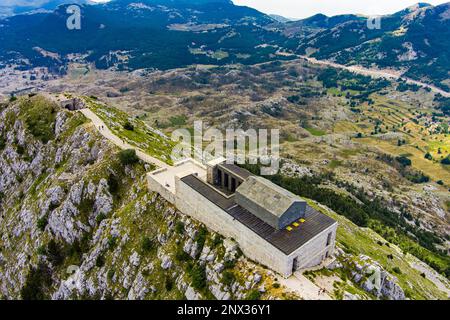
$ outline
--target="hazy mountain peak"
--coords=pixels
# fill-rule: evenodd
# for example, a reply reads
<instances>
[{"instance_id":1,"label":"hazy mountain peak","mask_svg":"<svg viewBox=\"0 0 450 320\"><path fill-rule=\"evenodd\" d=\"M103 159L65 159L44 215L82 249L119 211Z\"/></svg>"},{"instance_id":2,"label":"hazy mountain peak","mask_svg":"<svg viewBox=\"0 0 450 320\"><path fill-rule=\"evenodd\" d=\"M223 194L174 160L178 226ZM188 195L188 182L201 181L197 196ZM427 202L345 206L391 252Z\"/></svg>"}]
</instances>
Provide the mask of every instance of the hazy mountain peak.
<instances>
[{"instance_id":1,"label":"hazy mountain peak","mask_svg":"<svg viewBox=\"0 0 450 320\"><path fill-rule=\"evenodd\" d=\"M279 22L284 23L291 21L293 21L293 19L287 18L283 16L274 14L270 14L269 16L275 20Z\"/></svg>"},{"instance_id":2,"label":"hazy mountain peak","mask_svg":"<svg viewBox=\"0 0 450 320\"><path fill-rule=\"evenodd\" d=\"M324 29L332 28L340 24L350 21L359 20L363 18L356 15L350 14L339 15L330 17L324 14L320 13L307 18L302 20L292 22L299 26L305 26L317 28L326 28Z\"/></svg>"},{"instance_id":3,"label":"hazy mountain peak","mask_svg":"<svg viewBox=\"0 0 450 320\"><path fill-rule=\"evenodd\" d=\"M428 3L418 3L408 7L407 10L414 11L420 9L430 7L434 7L430 4Z\"/></svg>"},{"instance_id":4,"label":"hazy mountain peak","mask_svg":"<svg viewBox=\"0 0 450 320\"><path fill-rule=\"evenodd\" d=\"M410 6L394 14L394 16L401 16L410 15L414 16L417 14L426 10L434 8L433 5L426 3L417 3L417 4Z\"/></svg>"},{"instance_id":5,"label":"hazy mountain peak","mask_svg":"<svg viewBox=\"0 0 450 320\"><path fill-rule=\"evenodd\" d=\"M179 5L189 5L193 6L198 5L203 5L215 3L216 4L226 4L233 5L233 2L230 0L113 0L110 2L125 3L140 3L158 5L174 6Z\"/></svg>"}]
</instances>

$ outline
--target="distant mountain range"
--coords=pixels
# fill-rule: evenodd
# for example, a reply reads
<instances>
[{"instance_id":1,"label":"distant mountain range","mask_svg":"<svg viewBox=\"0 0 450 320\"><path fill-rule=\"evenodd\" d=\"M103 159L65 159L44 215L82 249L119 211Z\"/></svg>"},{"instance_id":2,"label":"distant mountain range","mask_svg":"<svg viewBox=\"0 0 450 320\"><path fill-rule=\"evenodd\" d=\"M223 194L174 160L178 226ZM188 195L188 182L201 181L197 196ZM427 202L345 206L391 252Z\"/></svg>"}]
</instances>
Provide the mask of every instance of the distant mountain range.
<instances>
[{"instance_id":1,"label":"distant mountain range","mask_svg":"<svg viewBox=\"0 0 450 320\"><path fill-rule=\"evenodd\" d=\"M59 5L66 4L83 4L94 3L88 0L24 0L20 1L12 0L3 0L0 4L0 17L3 17L31 12L38 9L43 10L52 10L56 9Z\"/></svg>"},{"instance_id":2,"label":"distant mountain range","mask_svg":"<svg viewBox=\"0 0 450 320\"><path fill-rule=\"evenodd\" d=\"M273 14L268 15L276 21L283 23L285 23L295 20L295 19L286 18L286 17L279 15Z\"/></svg>"},{"instance_id":3,"label":"distant mountain range","mask_svg":"<svg viewBox=\"0 0 450 320\"><path fill-rule=\"evenodd\" d=\"M82 5L82 30L67 30L66 25L67 15L65 6L60 6L54 12L9 17L2 22L0 37L0 58L4 61L18 61L22 56L30 61L31 65L63 64L63 59L54 59L54 56L44 56L34 48L41 48L58 54L62 57L70 53L81 53L90 52L88 60L95 62L100 69L115 66L128 69L145 68L169 69L199 63L205 64L256 63L272 59L277 51L276 47L257 47L263 44L278 44L283 42L283 36L279 33L268 31L263 27L274 22L272 18L251 8L236 6L229 0L143 0L139 2L128 0L115 0L104 5Z\"/></svg>"},{"instance_id":4,"label":"distant mountain range","mask_svg":"<svg viewBox=\"0 0 450 320\"><path fill-rule=\"evenodd\" d=\"M330 17L322 14L318 14L311 17L301 20L288 22L290 26L304 27L308 27L328 29L333 28L338 25L351 21L358 21L362 20L366 21L364 17L350 14L346 15L341 15Z\"/></svg>"},{"instance_id":5,"label":"distant mountain range","mask_svg":"<svg viewBox=\"0 0 450 320\"><path fill-rule=\"evenodd\" d=\"M328 59L344 65L359 64L369 67L394 68L404 71L406 76L428 82L449 91L450 39L450 3L434 7L427 4L420 4L381 18L381 29L368 29L367 17L355 15L344 15L329 17L319 14L301 21L288 21L284 17L266 15L254 9L235 5L230 0L114 0L105 4L94 5L82 4L82 30L70 30L66 28L67 15L65 5L57 7L65 0L53 0L39 8L53 11L22 15L15 15L0 21L0 60L4 63L20 63L20 67L25 68L38 65L52 66L56 69L66 63L65 56L70 53L88 53L88 60L93 62L100 68L115 67L121 69L153 68L166 69L186 66L192 64L223 64L237 63L250 64L279 59L293 59L285 53L309 55L319 59ZM58 59L42 52L51 52L60 55ZM77 3L87 3L81 0Z\"/></svg>"}]
</instances>

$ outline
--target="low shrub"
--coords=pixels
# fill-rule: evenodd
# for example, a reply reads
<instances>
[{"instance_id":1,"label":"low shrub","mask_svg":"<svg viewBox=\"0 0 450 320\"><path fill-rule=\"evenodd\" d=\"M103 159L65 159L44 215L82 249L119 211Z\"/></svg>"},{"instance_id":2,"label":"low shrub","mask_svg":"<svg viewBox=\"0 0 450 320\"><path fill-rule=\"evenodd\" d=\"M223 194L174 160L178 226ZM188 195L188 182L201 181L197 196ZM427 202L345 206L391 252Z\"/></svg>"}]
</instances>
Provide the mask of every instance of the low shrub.
<instances>
[{"instance_id":1,"label":"low shrub","mask_svg":"<svg viewBox=\"0 0 450 320\"><path fill-rule=\"evenodd\" d=\"M50 240L47 246L46 253L47 259L55 266L60 266L64 261L65 257L63 249L53 238L52 240Z\"/></svg>"},{"instance_id":2,"label":"low shrub","mask_svg":"<svg viewBox=\"0 0 450 320\"><path fill-rule=\"evenodd\" d=\"M154 248L154 244L152 240L150 238L146 237L142 240L142 242L141 247L143 252L149 252Z\"/></svg>"},{"instance_id":3,"label":"low shrub","mask_svg":"<svg viewBox=\"0 0 450 320\"><path fill-rule=\"evenodd\" d=\"M185 227L183 222L179 221L178 221L175 226L175 229L176 233L181 234L183 234L185 229L183 228Z\"/></svg>"},{"instance_id":4,"label":"low shrub","mask_svg":"<svg viewBox=\"0 0 450 320\"><path fill-rule=\"evenodd\" d=\"M23 300L44 300L49 299L48 289L52 286L52 276L50 268L41 262L36 268L32 267L27 275L24 285L21 290L21 296Z\"/></svg>"},{"instance_id":5,"label":"low shrub","mask_svg":"<svg viewBox=\"0 0 450 320\"><path fill-rule=\"evenodd\" d=\"M107 218L105 214L103 213L101 213L96 216L96 220L97 224L99 224L104 220Z\"/></svg>"},{"instance_id":6,"label":"low shrub","mask_svg":"<svg viewBox=\"0 0 450 320\"><path fill-rule=\"evenodd\" d=\"M229 271L224 271L223 273L222 282L224 285L229 286L236 280L235 274L233 272Z\"/></svg>"},{"instance_id":7,"label":"low shrub","mask_svg":"<svg viewBox=\"0 0 450 320\"><path fill-rule=\"evenodd\" d=\"M395 267L392 269L394 273L401 274L402 274L402 273L399 267L395 266L397 267Z\"/></svg>"},{"instance_id":8,"label":"low shrub","mask_svg":"<svg viewBox=\"0 0 450 320\"><path fill-rule=\"evenodd\" d=\"M398 156L400 157L396 157L396 161L400 163L403 166L410 166L412 165L412 161L408 158L404 156Z\"/></svg>"},{"instance_id":9,"label":"low shrub","mask_svg":"<svg viewBox=\"0 0 450 320\"><path fill-rule=\"evenodd\" d=\"M247 300L260 300L261 296L261 293L257 290L252 290L247 294L246 299Z\"/></svg>"},{"instance_id":10,"label":"low shrub","mask_svg":"<svg viewBox=\"0 0 450 320\"><path fill-rule=\"evenodd\" d=\"M43 232L48 224L48 220L47 216L45 216L38 219L37 224L38 229Z\"/></svg>"},{"instance_id":11,"label":"low shrub","mask_svg":"<svg viewBox=\"0 0 450 320\"><path fill-rule=\"evenodd\" d=\"M194 289L201 290L205 288L207 283L206 280L206 271L204 266L195 265L190 272L190 273L192 280L192 285Z\"/></svg>"},{"instance_id":12,"label":"low shrub","mask_svg":"<svg viewBox=\"0 0 450 320\"><path fill-rule=\"evenodd\" d=\"M119 188L119 181L115 175L111 173L108 177L108 178L107 182L109 187L109 192L110 190L111 194L115 194L118 192Z\"/></svg>"},{"instance_id":13,"label":"low shrub","mask_svg":"<svg viewBox=\"0 0 450 320\"><path fill-rule=\"evenodd\" d=\"M180 245L177 249L175 256L176 260L180 262L184 262L189 261L191 257L185 252L181 246Z\"/></svg>"},{"instance_id":14,"label":"low shrub","mask_svg":"<svg viewBox=\"0 0 450 320\"><path fill-rule=\"evenodd\" d=\"M134 131L134 127L128 120L123 126L124 129L130 131Z\"/></svg>"},{"instance_id":15,"label":"low shrub","mask_svg":"<svg viewBox=\"0 0 450 320\"><path fill-rule=\"evenodd\" d=\"M165 280L165 288L167 291L171 291L173 288L174 284L173 280L169 277L166 277Z\"/></svg>"},{"instance_id":16,"label":"low shrub","mask_svg":"<svg viewBox=\"0 0 450 320\"><path fill-rule=\"evenodd\" d=\"M100 255L99 255L96 260L96 265L98 268L102 268L105 264L105 260L104 256Z\"/></svg>"},{"instance_id":17,"label":"low shrub","mask_svg":"<svg viewBox=\"0 0 450 320\"><path fill-rule=\"evenodd\" d=\"M120 160L123 165L132 165L140 161L134 149L128 149L120 152L119 155Z\"/></svg>"}]
</instances>

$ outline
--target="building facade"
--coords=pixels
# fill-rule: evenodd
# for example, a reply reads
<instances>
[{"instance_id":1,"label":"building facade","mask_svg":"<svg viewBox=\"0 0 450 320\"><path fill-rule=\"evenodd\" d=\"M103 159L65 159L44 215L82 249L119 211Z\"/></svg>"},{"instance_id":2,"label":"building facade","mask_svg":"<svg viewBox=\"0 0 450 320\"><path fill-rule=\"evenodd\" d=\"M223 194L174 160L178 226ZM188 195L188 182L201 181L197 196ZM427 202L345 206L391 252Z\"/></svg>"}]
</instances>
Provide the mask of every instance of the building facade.
<instances>
[{"instance_id":1,"label":"building facade","mask_svg":"<svg viewBox=\"0 0 450 320\"><path fill-rule=\"evenodd\" d=\"M266 179L254 176L242 168L219 161L215 161L207 165L202 172L192 172L180 170L183 174L175 174L173 178L174 187L169 191L158 181L160 172L149 173L149 185L152 190L158 192L171 202L182 212L203 223L212 230L236 241L245 255L251 259L287 277L297 270L317 266L334 252L337 227L336 221L312 208L302 199L275 185ZM202 165L197 165L195 171L201 171Z\"/></svg>"}]
</instances>

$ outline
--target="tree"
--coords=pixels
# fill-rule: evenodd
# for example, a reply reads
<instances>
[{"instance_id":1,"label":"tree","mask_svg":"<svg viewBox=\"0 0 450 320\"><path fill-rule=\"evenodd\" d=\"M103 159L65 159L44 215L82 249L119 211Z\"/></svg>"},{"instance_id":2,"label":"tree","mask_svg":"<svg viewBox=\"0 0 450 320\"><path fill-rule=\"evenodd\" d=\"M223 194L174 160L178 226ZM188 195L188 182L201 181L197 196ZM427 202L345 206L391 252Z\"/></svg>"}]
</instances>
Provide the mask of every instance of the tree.
<instances>
[{"instance_id":1,"label":"tree","mask_svg":"<svg viewBox=\"0 0 450 320\"><path fill-rule=\"evenodd\" d=\"M204 289L205 288L207 283L206 280L207 280L206 275L206 271L204 266L195 265L192 269L191 273L192 281L192 285L195 289L200 290Z\"/></svg>"},{"instance_id":2,"label":"tree","mask_svg":"<svg viewBox=\"0 0 450 320\"><path fill-rule=\"evenodd\" d=\"M65 258L64 253L60 245L53 239L51 240L50 240L47 246L46 254L47 258L53 265L54 266L58 266L62 264Z\"/></svg>"},{"instance_id":3,"label":"tree","mask_svg":"<svg viewBox=\"0 0 450 320\"><path fill-rule=\"evenodd\" d=\"M152 240L150 238L146 237L142 240L142 242L141 247L144 252L149 252L154 248L154 244Z\"/></svg>"},{"instance_id":4,"label":"tree","mask_svg":"<svg viewBox=\"0 0 450 320\"><path fill-rule=\"evenodd\" d=\"M21 296L23 300L44 300L49 298L48 290L52 284L52 276L50 268L42 262L40 262L37 267L32 267L27 275L25 283L21 291Z\"/></svg>"},{"instance_id":5,"label":"tree","mask_svg":"<svg viewBox=\"0 0 450 320\"><path fill-rule=\"evenodd\" d=\"M412 161L408 158L405 156L400 156L396 158L397 162L399 162L401 165L407 167L405 166L410 166L412 165Z\"/></svg>"},{"instance_id":6,"label":"tree","mask_svg":"<svg viewBox=\"0 0 450 320\"><path fill-rule=\"evenodd\" d=\"M128 120L123 126L124 129L130 131L134 131L134 127Z\"/></svg>"},{"instance_id":7,"label":"tree","mask_svg":"<svg viewBox=\"0 0 450 320\"><path fill-rule=\"evenodd\" d=\"M139 158L138 158L135 150L133 149L128 149L120 152L119 155L120 160L123 165L131 165L137 163L139 160Z\"/></svg>"}]
</instances>

